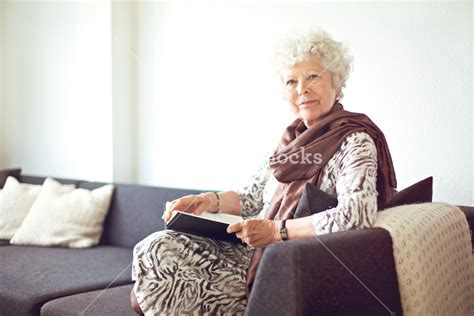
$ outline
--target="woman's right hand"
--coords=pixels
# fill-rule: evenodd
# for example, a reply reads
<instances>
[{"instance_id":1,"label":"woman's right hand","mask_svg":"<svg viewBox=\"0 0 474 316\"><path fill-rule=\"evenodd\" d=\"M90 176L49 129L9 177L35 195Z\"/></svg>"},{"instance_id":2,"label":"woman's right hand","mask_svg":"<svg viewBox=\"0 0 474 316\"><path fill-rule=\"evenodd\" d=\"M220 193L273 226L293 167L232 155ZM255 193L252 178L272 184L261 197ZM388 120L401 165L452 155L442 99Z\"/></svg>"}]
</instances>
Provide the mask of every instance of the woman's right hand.
<instances>
[{"instance_id":1,"label":"woman's right hand","mask_svg":"<svg viewBox=\"0 0 474 316\"><path fill-rule=\"evenodd\" d=\"M179 211L192 214L199 215L206 211L210 210L213 204L212 199L207 193L197 195L188 195L172 201L170 202L166 202L165 210L162 218L166 223L171 219L173 211Z\"/></svg>"}]
</instances>

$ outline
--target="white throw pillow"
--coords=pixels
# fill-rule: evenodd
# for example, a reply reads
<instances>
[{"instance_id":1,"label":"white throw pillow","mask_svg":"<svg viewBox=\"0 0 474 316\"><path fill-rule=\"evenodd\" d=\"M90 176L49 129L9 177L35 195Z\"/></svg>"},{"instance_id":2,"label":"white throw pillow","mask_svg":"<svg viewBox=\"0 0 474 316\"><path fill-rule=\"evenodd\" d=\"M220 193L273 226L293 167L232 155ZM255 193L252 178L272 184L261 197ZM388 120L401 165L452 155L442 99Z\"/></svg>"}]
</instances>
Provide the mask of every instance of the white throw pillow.
<instances>
[{"instance_id":1,"label":"white throw pillow","mask_svg":"<svg viewBox=\"0 0 474 316\"><path fill-rule=\"evenodd\" d=\"M0 239L11 239L20 226L27 215L30 209L37 197L41 189L41 185L24 184L19 182L16 178L9 176L0 195Z\"/></svg>"},{"instance_id":2,"label":"white throw pillow","mask_svg":"<svg viewBox=\"0 0 474 316\"><path fill-rule=\"evenodd\" d=\"M89 190L80 188L76 189L61 184L51 178L47 178L44 183L39 195L21 226L10 241L11 244L49 246L62 246L74 248L84 248L97 245L103 230L103 223L108 211L114 188L111 184L93 190Z\"/></svg>"}]
</instances>

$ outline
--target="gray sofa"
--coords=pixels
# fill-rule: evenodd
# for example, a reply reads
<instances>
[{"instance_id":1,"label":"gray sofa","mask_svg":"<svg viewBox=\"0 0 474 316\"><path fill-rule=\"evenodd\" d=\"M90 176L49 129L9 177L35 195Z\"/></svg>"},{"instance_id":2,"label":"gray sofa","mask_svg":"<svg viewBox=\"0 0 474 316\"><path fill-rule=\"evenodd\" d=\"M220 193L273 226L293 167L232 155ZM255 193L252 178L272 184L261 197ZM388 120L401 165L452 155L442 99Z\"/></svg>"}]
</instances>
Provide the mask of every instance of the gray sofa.
<instances>
[{"instance_id":1,"label":"gray sofa","mask_svg":"<svg viewBox=\"0 0 474 316\"><path fill-rule=\"evenodd\" d=\"M0 315L136 315L130 306L132 248L139 241L151 233L165 228L161 216L165 201L172 200L183 195L200 193L200 191L146 186L116 184L116 188L99 246L87 249L68 249L56 247L34 247L9 245L8 241L0 241ZM318 240L313 238L276 244L268 247L260 264L247 308L247 315L389 315L393 313L401 315L400 299L390 236L384 229L375 228L366 230L344 232L323 236ZM56 179L65 184L75 184L78 188L94 189L104 184L76 180ZM42 184L45 178L24 175L19 178L22 183ZM463 207L472 229L474 225L474 207ZM329 249L359 278L360 282L332 256Z\"/></svg>"}]
</instances>

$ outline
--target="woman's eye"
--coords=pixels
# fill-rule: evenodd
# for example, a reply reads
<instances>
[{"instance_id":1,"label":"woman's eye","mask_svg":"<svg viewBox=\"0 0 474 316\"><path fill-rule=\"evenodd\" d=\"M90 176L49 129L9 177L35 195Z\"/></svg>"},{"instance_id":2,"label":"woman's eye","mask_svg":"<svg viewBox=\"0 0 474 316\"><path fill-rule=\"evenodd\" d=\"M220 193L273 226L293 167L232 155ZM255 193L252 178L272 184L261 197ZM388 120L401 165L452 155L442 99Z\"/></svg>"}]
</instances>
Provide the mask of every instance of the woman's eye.
<instances>
[{"instance_id":1,"label":"woman's eye","mask_svg":"<svg viewBox=\"0 0 474 316\"><path fill-rule=\"evenodd\" d=\"M318 78L320 76L315 74L314 75L310 75L309 78L310 80L314 80Z\"/></svg>"},{"instance_id":2,"label":"woman's eye","mask_svg":"<svg viewBox=\"0 0 474 316\"><path fill-rule=\"evenodd\" d=\"M297 82L295 80L291 79L287 81L286 84L288 86L293 85Z\"/></svg>"}]
</instances>

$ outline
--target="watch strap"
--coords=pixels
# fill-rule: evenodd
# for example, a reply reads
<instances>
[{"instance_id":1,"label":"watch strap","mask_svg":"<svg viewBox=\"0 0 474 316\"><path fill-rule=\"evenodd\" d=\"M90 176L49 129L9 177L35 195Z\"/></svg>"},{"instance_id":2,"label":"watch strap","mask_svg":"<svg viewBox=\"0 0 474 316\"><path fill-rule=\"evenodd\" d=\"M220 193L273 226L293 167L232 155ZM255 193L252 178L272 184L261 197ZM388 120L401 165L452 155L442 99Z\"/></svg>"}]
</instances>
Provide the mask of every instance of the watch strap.
<instances>
[{"instance_id":1,"label":"watch strap","mask_svg":"<svg viewBox=\"0 0 474 316\"><path fill-rule=\"evenodd\" d=\"M280 227L279 232L282 240L284 241L288 240L288 238L286 224L287 219L283 219L280 224Z\"/></svg>"}]
</instances>

